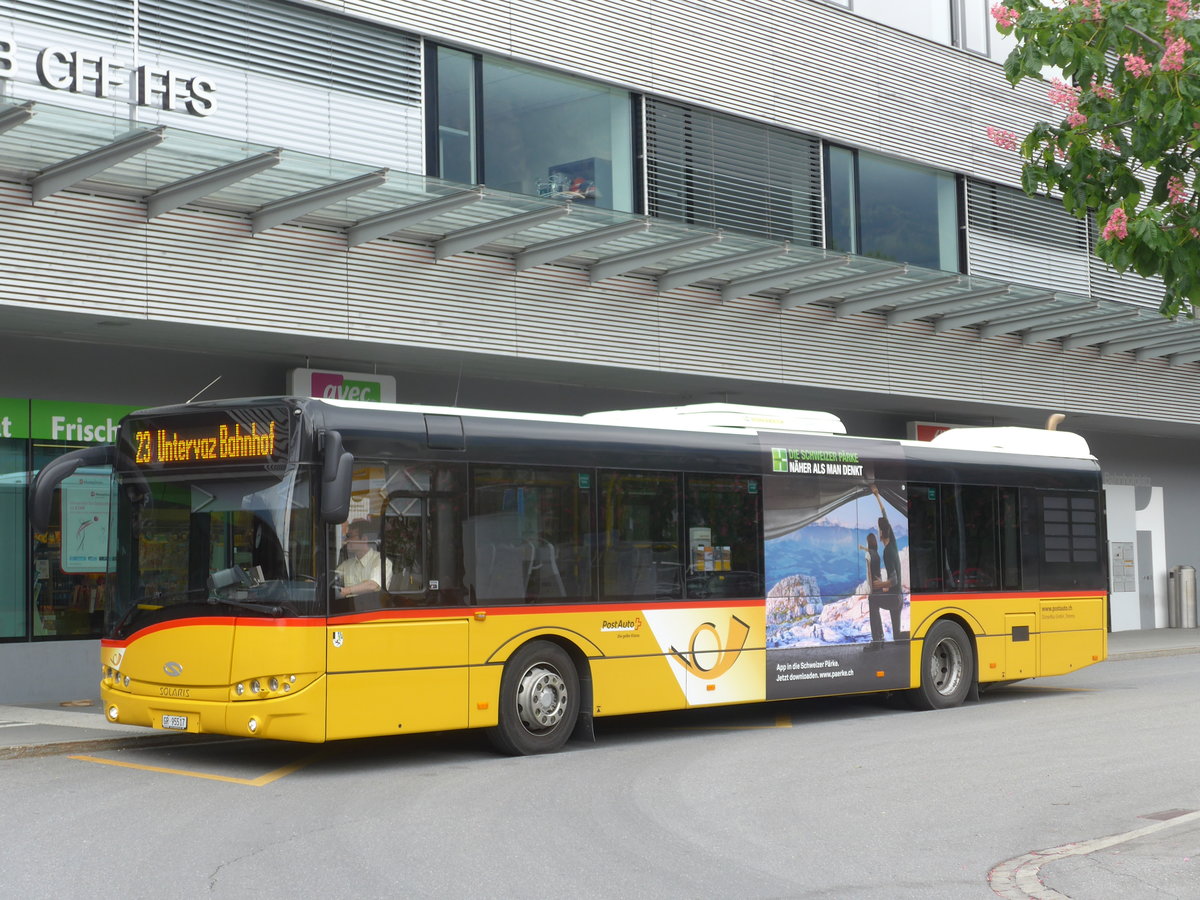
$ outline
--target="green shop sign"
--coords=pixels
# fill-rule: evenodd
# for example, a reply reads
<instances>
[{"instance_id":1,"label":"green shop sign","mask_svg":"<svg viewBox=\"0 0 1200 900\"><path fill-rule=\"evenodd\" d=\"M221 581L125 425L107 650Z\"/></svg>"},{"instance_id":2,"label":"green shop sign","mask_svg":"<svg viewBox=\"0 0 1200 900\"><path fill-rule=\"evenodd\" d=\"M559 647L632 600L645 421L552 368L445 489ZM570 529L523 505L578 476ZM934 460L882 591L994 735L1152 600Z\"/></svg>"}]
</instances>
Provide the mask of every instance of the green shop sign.
<instances>
[{"instance_id":1,"label":"green shop sign","mask_svg":"<svg viewBox=\"0 0 1200 900\"><path fill-rule=\"evenodd\" d=\"M23 400L0 398L0 438L10 438L21 439L29 437L29 400Z\"/></svg>"},{"instance_id":2,"label":"green shop sign","mask_svg":"<svg viewBox=\"0 0 1200 900\"><path fill-rule=\"evenodd\" d=\"M74 402L0 398L0 438L51 440L82 444L108 443L115 441L119 420L125 415L141 407Z\"/></svg>"}]
</instances>

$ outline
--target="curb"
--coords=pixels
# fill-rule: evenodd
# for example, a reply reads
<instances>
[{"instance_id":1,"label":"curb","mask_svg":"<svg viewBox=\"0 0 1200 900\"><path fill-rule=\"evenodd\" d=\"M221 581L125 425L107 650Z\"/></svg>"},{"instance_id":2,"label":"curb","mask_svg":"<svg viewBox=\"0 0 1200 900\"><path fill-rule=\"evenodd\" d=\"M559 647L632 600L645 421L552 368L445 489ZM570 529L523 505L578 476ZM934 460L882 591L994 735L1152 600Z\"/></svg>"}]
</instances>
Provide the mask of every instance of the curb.
<instances>
[{"instance_id":1,"label":"curb","mask_svg":"<svg viewBox=\"0 0 1200 900\"><path fill-rule=\"evenodd\" d=\"M189 735L179 734L165 735L149 734L145 736L130 736L31 744L5 747L0 747L0 760L31 758L106 750L115 750L138 747L186 746L230 740L226 735Z\"/></svg>"},{"instance_id":2,"label":"curb","mask_svg":"<svg viewBox=\"0 0 1200 900\"><path fill-rule=\"evenodd\" d=\"M1187 655L1200 653L1200 646L1186 646L1180 647L1125 651L1107 655L1107 661L1120 661L1134 659Z\"/></svg>"}]
</instances>

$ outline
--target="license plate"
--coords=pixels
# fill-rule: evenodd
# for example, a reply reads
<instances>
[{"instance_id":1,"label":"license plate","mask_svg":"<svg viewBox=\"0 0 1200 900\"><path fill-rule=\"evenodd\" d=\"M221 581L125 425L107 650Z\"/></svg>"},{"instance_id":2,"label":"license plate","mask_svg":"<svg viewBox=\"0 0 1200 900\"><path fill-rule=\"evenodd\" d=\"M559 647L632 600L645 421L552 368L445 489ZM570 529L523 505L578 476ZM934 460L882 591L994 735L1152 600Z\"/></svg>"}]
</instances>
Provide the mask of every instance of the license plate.
<instances>
[{"instance_id":1,"label":"license plate","mask_svg":"<svg viewBox=\"0 0 1200 900\"><path fill-rule=\"evenodd\" d=\"M175 715L162 715L162 726L165 729L182 730L187 730L188 721L187 716Z\"/></svg>"}]
</instances>

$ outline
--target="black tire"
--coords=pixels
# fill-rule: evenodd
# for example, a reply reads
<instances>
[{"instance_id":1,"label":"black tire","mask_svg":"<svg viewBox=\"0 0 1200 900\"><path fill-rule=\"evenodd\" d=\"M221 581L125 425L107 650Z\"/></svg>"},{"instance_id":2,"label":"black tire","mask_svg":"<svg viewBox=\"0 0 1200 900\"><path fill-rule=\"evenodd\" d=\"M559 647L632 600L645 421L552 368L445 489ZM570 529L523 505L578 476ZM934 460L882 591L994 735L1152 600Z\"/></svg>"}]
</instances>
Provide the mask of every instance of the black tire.
<instances>
[{"instance_id":1,"label":"black tire","mask_svg":"<svg viewBox=\"0 0 1200 900\"><path fill-rule=\"evenodd\" d=\"M506 663L501 681L498 725L487 730L488 738L497 750L510 755L527 755L557 751L565 744L575 727L580 708L580 688L578 674L570 655L559 645L546 641L532 641L519 649Z\"/></svg>"},{"instance_id":2,"label":"black tire","mask_svg":"<svg viewBox=\"0 0 1200 900\"><path fill-rule=\"evenodd\" d=\"M934 624L923 639L919 686L908 692L908 700L914 708L924 710L943 709L961 705L970 690L974 675L974 657L972 645L963 628L954 621L943 619Z\"/></svg>"}]
</instances>

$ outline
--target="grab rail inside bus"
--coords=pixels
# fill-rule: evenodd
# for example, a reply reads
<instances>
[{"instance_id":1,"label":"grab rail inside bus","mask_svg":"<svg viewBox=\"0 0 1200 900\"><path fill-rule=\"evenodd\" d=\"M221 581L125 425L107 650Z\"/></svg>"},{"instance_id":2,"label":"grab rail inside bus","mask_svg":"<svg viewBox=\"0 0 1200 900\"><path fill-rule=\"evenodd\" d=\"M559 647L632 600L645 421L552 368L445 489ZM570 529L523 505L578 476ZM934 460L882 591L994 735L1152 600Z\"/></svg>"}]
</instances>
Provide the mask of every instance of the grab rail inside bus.
<instances>
[{"instance_id":1,"label":"grab rail inside bus","mask_svg":"<svg viewBox=\"0 0 1200 900\"><path fill-rule=\"evenodd\" d=\"M29 518L34 531L44 531L49 525L54 492L59 485L80 467L113 465L116 454L115 444L107 444L98 446L83 448L70 452L47 463L36 475L30 487L29 506Z\"/></svg>"},{"instance_id":2,"label":"grab rail inside bus","mask_svg":"<svg viewBox=\"0 0 1200 900\"><path fill-rule=\"evenodd\" d=\"M320 512L322 521L328 524L339 524L348 520L351 496L354 456L344 449L342 437L336 430L329 430L324 433L324 455Z\"/></svg>"}]
</instances>

